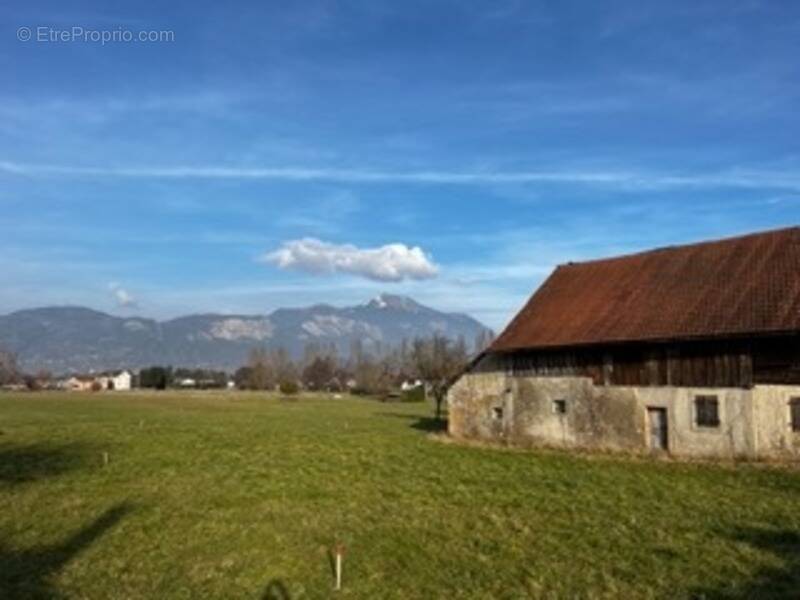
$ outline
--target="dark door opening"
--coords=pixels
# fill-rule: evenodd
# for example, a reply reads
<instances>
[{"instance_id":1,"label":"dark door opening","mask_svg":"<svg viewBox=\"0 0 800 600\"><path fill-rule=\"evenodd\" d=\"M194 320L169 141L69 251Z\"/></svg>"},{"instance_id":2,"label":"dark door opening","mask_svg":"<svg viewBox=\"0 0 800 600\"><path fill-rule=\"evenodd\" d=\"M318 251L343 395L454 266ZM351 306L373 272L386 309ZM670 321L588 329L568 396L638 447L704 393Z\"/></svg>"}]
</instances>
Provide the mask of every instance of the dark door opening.
<instances>
[{"instance_id":1,"label":"dark door opening","mask_svg":"<svg viewBox=\"0 0 800 600\"><path fill-rule=\"evenodd\" d=\"M653 450L668 450L668 437L667 408L647 407L649 434L649 447Z\"/></svg>"}]
</instances>

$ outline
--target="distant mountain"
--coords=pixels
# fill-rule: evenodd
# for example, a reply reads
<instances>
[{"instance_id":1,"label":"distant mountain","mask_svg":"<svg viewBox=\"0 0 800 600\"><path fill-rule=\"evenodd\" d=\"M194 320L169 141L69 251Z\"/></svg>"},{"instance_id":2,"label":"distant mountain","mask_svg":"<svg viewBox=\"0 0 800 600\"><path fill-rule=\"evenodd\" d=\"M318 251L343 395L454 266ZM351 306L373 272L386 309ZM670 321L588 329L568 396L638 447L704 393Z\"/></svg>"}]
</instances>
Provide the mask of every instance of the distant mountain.
<instances>
[{"instance_id":1,"label":"distant mountain","mask_svg":"<svg viewBox=\"0 0 800 600\"><path fill-rule=\"evenodd\" d=\"M56 373L124 368L137 368L154 364L232 369L243 365L252 346L284 347L295 357L301 356L307 344L318 344L323 347L335 347L340 356L347 356L355 342L368 350L385 350L417 337L428 337L436 333L455 339L463 337L470 349L478 337L490 331L476 320L464 314L440 312L422 305L407 297L384 294L364 304L343 309L323 304L301 309L279 309L266 316L205 314L182 317L163 322L137 317L118 317L81 307L53 307L24 310L0 317L0 348L17 353L20 366L27 371L46 369Z\"/></svg>"}]
</instances>

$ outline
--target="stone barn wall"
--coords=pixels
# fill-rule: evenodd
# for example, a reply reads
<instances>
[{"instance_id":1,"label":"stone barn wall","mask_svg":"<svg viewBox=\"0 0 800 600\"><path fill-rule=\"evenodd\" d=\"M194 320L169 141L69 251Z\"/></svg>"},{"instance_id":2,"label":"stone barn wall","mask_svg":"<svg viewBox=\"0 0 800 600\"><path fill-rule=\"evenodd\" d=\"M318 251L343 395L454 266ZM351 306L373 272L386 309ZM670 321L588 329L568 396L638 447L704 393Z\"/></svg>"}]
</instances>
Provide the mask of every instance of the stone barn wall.
<instances>
[{"instance_id":1,"label":"stone barn wall","mask_svg":"<svg viewBox=\"0 0 800 600\"><path fill-rule=\"evenodd\" d=\"M800 386L770 385L759 385L754 388L753 395L754 412L756 417L757 446L760 456L775 458L795 458L800 457L800 432L793 432L791 425L791 415L789 403L792 398L800 398Z\"/></svg>"},{"instance_id":2,"label":"stone barn wall","mask_svg":"<svg viewBox=\"0 0 800 600\"><path fill-rule=\"evenodd\" d=\"M757 386L751 389L732 388L642 387L596 385L587 377L512 376L502 371L481 372L475 371L463 375L449 390L449 432L453 437L479 439L522 445L537 445L605 450L649 452L648 408L663 408L667 411L669 452L676 456L735 458L800 457L800 434L791 432L788 401L791 396L800 396L799 386ZM694 399L698 395L715 395L718 399L720 426L711 428L696 426Z\"/></svg>"}]
</instances>

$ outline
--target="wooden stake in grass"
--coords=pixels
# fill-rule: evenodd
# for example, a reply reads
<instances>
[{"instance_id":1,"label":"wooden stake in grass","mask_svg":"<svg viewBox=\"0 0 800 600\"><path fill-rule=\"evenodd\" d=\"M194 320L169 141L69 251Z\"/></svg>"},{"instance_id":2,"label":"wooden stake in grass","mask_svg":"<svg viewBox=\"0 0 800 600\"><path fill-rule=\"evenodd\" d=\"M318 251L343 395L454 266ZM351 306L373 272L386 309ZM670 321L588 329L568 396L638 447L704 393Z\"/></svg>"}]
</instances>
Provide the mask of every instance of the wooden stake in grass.
<instances>
[{"instance_id":1,"label":"wooden stake in grass","mask_svg":"<svg viewBox=\"0 0 800 600\"><path fill-rule=\"evenodd\" d=\"M335 586L335 591L341 591L342 569L342 564L345 547L341 544L337 544L334 548L335 560L335 575L336 579Z\"/></svg>"},{"instance_id":2,"label":"wooden stake in grass","mask_svg":"<svg viewBox=\"0 0 800 600\"><path fill-rule=\"evenodd\" d=\"M108 452L103 452L103 461L104 467L107 467L109 463L109 456Z\"/></svg>"}]
</instances>

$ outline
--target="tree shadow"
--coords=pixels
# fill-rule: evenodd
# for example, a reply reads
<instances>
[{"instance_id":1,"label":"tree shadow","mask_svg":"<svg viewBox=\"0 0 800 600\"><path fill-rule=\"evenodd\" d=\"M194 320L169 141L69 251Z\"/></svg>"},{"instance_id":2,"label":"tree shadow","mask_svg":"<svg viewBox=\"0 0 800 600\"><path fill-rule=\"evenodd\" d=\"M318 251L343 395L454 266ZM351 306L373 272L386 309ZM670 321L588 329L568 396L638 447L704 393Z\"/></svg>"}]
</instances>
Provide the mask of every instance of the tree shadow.
<instances>
[{"instance_id":1,"label":"tree shadow","mask_svg":"<svg viewBox=\"0 0 800 600\"><path fill-rule=\"evenodd\" d=\"M44 444L32 444L25 446L10 446L0 447L0 484L11 485L20 484L38 480L47 477L56 476L68 471L82 467L87 463L91 449L83 445L75 444L56 446Z\"/></svg>"},{"instance_id":2,"label":"tree shadow","mask_svg":"<svg viewBox=\"0 0 800 600\"><path fill-rule=\"evenodd\" d=\"M734 541L746 543L754 547L771 553L781 560L782 566L762 568L748 581L741 585L726 587L709 587L696 589L692 593L692 598L737 600L762 599L784 599L800 597L800 532L793 530L783 530L744 528L735 530L729 535Z\"/></svg>"},{"instance_id":3,"label":"tree shadow","mask_svg":"<svg viewBox=\"0 0 800 600\"><path fill-rule=\"evenodd\" d=\"M414 429L428 433L447 432L448 423L446 419L438 419L434 417L421 417L417 415L412 415L400 413L380 413L380 416L386 416L396 418L400 418L412 421L409 426Z\"/></svg>"},{"instance_id":4,"label":"tree shadow","mask_svg":"<svg viewBox=\"0 0 800 600\"><path fill-rule=\"evenodd\" d=\"M446 419L438 419L434 417L420 417L410 425L412 428L429 433L439 433L446 432L448 428L448 423Z\"/></svg>"},{"instance_id":5,"label":"tree shadow","mask_svg":"<svg viewBox=\"0 0 800 600\"><path fill-rule=\"evenodd\" d=\"M68 563L88 547L108 530L113 527L133 509L128 503L120 503L108 509L93 521L68 537L62 542L54 545L37 547L25 550L14 550L0 542L0 598L25 598L33 600L57 599L64 597L52 584L51 579Z\"/></svg>"},{"instance_id":6,"label":"tree shadow","mask_svg":"<svg viewBox=\"0 0 800 600\"><path fill-rule=\"evenodd\" d=\"M267 584L261 597L261 600L291 600L291 595L282 580L278 579L273 579Z\"/></svg>"}]
</instances>

